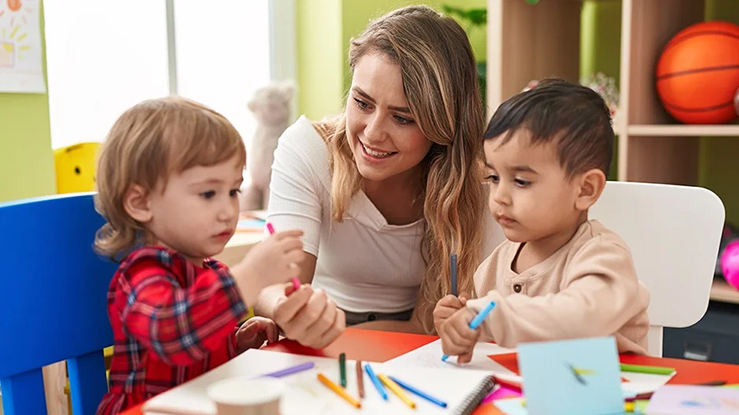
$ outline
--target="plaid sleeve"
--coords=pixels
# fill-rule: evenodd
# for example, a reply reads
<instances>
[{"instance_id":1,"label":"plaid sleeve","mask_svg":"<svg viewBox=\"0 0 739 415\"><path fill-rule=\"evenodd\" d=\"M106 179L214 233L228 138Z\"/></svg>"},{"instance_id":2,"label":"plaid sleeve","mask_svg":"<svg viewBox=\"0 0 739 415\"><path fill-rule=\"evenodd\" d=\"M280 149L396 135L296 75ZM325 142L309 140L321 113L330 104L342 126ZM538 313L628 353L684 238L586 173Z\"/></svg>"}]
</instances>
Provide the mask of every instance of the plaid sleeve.
<instances>
[{"instance_id":1,"label":"plaid sleeve","mask_svg":"<svg viewBox=\"0 0 739 415\"><path fill-rule=\"evenodd\" d=\"M130 287L126 304L121 316L124 329L128 335L137 339L140 343L154 352L163 361L172 365L188 365L202 360L212 351L232 342L234 327L246 316L247 310L236 289L234 281L226 268L205 270L199 274L192 287L182 288L167 267L152 261L142 261L128 268Z\"/></svg>"}]
</instances>

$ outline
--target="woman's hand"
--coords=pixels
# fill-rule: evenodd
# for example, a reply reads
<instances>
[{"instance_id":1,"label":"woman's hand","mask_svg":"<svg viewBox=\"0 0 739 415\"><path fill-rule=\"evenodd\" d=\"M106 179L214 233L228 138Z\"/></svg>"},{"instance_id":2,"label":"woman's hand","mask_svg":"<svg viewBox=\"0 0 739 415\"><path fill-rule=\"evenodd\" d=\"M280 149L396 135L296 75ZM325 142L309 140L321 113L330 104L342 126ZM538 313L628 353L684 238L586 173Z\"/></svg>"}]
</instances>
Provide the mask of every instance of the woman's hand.
<instances>
[{"instance_id":1,"label":"woman's hand","mask_svg":"<svg viewBox=\"0 0 739 415\"><path fill-rule=\"evenodd\" d=\"M303 284L298 290L294 290L292 284L286 284L284 290L284 296L278 299L273 312L273 319L282 330L287 338L294 340L306 346L318 349L324 348L335 340L345 330L345 313L332 302L323 290L318 289L314 290L310 285Z\"/></svg>"}]
</instances>

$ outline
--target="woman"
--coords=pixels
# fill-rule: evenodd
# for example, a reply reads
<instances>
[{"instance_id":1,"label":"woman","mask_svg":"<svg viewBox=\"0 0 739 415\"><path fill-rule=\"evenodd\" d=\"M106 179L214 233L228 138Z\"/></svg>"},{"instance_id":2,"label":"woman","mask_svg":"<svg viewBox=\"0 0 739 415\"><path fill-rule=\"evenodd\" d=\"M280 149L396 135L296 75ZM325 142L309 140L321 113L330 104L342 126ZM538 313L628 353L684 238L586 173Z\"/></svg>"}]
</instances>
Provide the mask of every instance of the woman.
<instances>
[{"instance_id":1,"label":"woman","mask_svg":"<svg viewBox=\"0 0 739 415\"><path fill-rule=\"evenodd\" d=\"M304 230L304 260L300 263L302 283L313 283L296 292L279 287L264 291L255 309L257 313L274 319L287 336L305 345L320 348L334 340L346 325L364 323L357 327L423 333L433 333L433 306L442 296L451 293L450 255L458 254L459 294L472 293L472 276L480 261L494 248L492 219L487 211L479 161L484 121L474 59L466 33L455 21L421 5L398 9L372 22L360 37L351 41L349 57L353 78L344 113L335 119L314 123L302 117L283 134L275 153L268 218L278 230L296 228Z\"/></svg>"}]
</instances>

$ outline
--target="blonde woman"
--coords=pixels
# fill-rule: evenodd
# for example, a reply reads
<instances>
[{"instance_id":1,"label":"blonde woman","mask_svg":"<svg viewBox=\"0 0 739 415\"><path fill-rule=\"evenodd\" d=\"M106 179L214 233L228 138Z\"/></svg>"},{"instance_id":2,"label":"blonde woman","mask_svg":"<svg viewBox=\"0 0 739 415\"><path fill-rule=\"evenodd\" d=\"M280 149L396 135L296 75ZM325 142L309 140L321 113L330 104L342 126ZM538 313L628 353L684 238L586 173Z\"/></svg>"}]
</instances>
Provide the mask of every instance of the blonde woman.
<instances>
[{"instance_id":1,"label":"blonde woman","mask_svg":"<svg viewBox=\"0 0 739 415\"><path fill-rule=\"evenodd\" d=\"M455 21L422 5L398 9L370 23L362 35L351 41L349 59L353 77L344 112L336 118L314 123L302 116L280 139L273 167L268 219L278 229L303 229L304 257L300 263L302 283L312 283L312 297L300 308L296 302L288 301L290 287L275 287L262 292L255 312L274 319L288 337L312 347L323 347L335 339L348 324L364 328L423 333L434 332L432 312L438 300L451 292L450 254L458 254L458 290L461 295L473 292L471 278L478 264L494 247L493 222L486 210L480 158L484 120L474 58L465 32Z\"/></svg>"}]
</instances>

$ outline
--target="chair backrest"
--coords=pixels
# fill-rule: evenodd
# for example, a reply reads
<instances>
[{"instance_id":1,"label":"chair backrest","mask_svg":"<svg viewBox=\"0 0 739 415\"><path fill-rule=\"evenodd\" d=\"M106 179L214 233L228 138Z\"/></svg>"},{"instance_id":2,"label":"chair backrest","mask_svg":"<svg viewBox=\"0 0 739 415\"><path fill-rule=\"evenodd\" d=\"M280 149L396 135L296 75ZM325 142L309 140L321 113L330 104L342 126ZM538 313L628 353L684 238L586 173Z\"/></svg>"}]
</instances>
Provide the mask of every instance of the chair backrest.
<instances>
[{"instance_id":1,"label":"chair backrest","mask_svg":"<svg viewBox=\"0 0 739 415\"><path fill-rule=\"evenodd\" d=\"M5 415L46 413L41 366L67 359L74 415L93 414L107 388L102 348L112 344L113 338L107 315L106 296L109 283L117 267L114 263L96 255L93 250L94 233L105 221L95 210L92 193L87 193L24 200L0 205L0 251L6 259L6 265L0 275L0 380Z\"/></svg>"},{"instance_id":2,"label":"chair backrest","mask_svg":"<svg viewBox=\"0 0 739 415\"><path fill-rule=\"evenodd\" d=\"M638 277L649 289L651 298L648 312L650 320L649 353L656 356L662 356L662 337L663 327L686 327L697 323L707 310L725 215L723 204L717 195L706 189L697 187L625 182L608 182L600 199L590 210L590 218L598 220L623 238L632 252Z\"/></svg>"}]
</instances>

